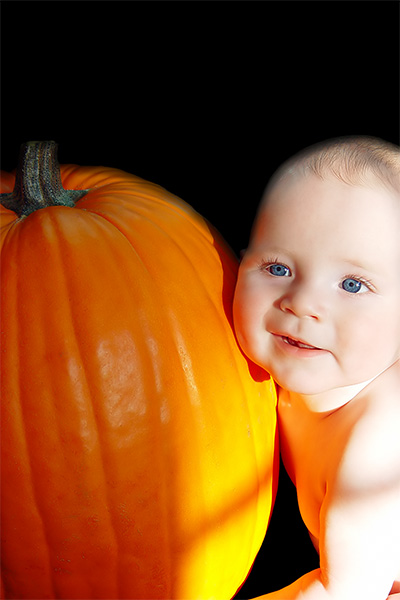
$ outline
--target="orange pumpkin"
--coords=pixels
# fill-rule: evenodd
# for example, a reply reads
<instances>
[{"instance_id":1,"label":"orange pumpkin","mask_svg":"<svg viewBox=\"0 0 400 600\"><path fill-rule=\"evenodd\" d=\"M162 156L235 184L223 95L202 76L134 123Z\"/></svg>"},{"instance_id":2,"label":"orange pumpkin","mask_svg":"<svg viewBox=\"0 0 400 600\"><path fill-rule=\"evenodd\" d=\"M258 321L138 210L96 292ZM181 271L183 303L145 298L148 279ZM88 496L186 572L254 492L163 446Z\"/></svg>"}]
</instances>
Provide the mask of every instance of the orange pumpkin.
<instances>
[{"instance_id":1,"label":"orange pumpkin","mask_svg":"<svg viewBox=\"0 0 400 600\"><path fill-rule=\"evenodd\" d=\"M238 349L232 329L231 306L238 262L216 231L186 203L156 185L116 169L63 165L59 176L55 143L30 143L23 152L16 183L14 174L2 174L1 243L2 327L1 428L2 587L5 598L164 599L231 598L245 579L264 538L274 498L277 476L275 395L272 382L264 372L248 362ZM89 191L65 194L65 189Z\"/></svg>"}]
</instances>

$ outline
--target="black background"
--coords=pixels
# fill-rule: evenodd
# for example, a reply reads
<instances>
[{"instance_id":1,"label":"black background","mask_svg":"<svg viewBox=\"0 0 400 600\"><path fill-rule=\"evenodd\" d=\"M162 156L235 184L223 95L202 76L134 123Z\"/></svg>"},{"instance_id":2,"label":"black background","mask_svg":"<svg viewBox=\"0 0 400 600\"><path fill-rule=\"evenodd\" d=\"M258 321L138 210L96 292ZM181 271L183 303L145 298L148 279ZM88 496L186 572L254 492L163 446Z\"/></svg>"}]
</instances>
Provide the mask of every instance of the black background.
<instances>
[{"instance_id":1,"label":"black background","mask_svg":"<svg viewBox=\"0 0 400 600\"><path fill-rule=\"evenodd\" d=\"M368 2L245 2L46 2L2 2L2 72L1 165L6 171L15 167L19 145L24 141L53 139L59 143L59 162L117 167L158 183L190 203L219 229L236 253L246 246L257 204L270 175L281 162L305 146L337 135L368 134L399 143L399 2L372 1ZM249 578L237 597L246 598L265 593L287 584L319 563L298 515L294 489L283 472L275 511L267 536Z\"/></svg>"}]
</instances>

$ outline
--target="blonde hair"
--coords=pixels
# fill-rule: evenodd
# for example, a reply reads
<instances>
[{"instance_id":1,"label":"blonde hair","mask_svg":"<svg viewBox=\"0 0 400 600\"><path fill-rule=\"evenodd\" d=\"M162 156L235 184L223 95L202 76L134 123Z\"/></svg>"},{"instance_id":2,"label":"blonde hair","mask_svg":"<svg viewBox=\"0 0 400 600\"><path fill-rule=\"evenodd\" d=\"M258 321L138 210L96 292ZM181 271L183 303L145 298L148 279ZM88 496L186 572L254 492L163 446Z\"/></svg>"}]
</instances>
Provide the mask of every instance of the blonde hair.
<instances>
[{"instance_id":1,"label":"blonde hair","mask_svg":"<svg viewBox=\"0 0 400 600\"><path fill-rule=\"evenodd\" d=\"M271 179L268 188L275 183L290 174L299 174L304 175L311 173L323 178L330 174L349 185L364 185L371 182L371 177L384 185L400 193L400 147L378 138L362 136L336 138L309 147L297 154L281 165Z\"/></svg>"}]
</instances>

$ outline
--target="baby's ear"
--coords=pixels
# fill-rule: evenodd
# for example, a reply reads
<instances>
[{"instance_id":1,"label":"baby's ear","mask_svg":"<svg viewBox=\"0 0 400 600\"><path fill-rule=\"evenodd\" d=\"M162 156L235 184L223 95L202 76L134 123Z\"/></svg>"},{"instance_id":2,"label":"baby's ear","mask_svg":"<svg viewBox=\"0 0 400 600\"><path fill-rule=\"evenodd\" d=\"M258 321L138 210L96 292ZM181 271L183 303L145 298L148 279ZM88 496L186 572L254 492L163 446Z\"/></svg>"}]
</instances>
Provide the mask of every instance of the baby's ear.
<instances>
[{"instance_id":1,"label":"baby's ear","mask_svg":"<svg viewBox=\"0 0 400 600\"><path fill-rule=\"evenodd\" d=\"M242 259L245 254L247 250L248 249L242 249L240 252L240 260Z\"/></svg>"}]
</instances>

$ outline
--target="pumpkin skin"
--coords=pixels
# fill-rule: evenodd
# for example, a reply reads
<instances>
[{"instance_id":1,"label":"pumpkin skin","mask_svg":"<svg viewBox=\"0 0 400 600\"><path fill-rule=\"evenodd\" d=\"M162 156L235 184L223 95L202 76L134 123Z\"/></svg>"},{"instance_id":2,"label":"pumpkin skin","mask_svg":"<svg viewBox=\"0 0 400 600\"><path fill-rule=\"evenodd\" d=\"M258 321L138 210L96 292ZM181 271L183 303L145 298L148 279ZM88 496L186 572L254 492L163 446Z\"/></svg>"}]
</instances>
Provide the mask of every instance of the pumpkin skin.
<instances>
[{"instance_id":1,"label":"pumpkin skin","mask_svg":"<svg viewBox=\"0 0 400 600\"><path fill-rule=\"evenodd\" d=\"M186 203L156 185L116 169L62 165L61 176L64 188L91 190L73 207L49 206L19 219L13 211L1 207L2 364L1 397L2 588L4 598L129 599L151 598L182 599L231 598L245 580L263 540L274 501L278 473L275 390L269 376L246 359L237 346L232 327L231 307L238 265L236 259L218 233ZM15 175L3 173L0 192L12 192Z\"/></svg>"}]
</instances>

